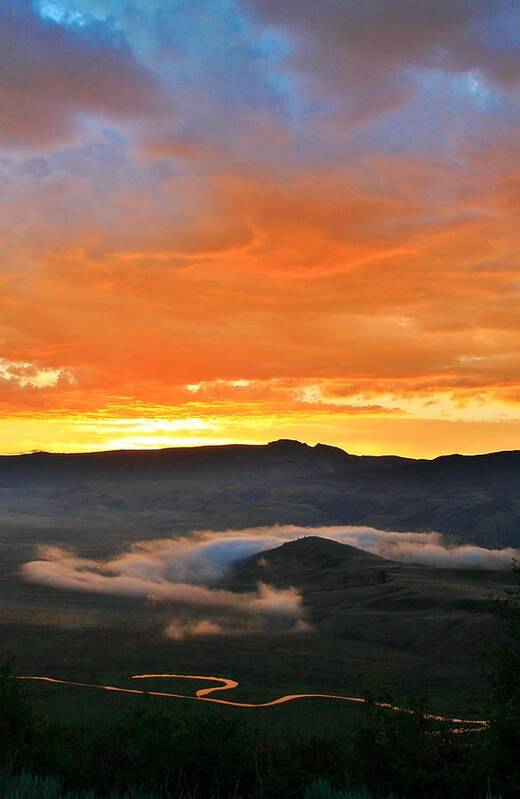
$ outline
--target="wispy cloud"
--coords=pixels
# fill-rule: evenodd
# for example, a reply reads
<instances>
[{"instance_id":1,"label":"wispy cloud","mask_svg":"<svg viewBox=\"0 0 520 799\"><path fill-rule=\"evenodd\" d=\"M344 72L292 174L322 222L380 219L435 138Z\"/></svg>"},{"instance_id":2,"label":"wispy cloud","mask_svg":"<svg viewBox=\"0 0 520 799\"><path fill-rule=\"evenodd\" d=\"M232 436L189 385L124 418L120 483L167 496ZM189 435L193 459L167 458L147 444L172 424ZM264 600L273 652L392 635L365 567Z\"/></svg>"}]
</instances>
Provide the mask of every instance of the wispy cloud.
<instances>
[{"instance_id":1,"label":"wispy cloud","mask_svg":"<svg viewBox=\"0 0 520 799\"><path fill-rule=\"evenodd\" d=\"M255 592L234 592L217 586L228 565L238 558L259 551L264 545L263 541L242 537L228 537L222 540L214 534L195 535L193 539L160 539L133 544L127 552L108 560L98 561L79 557L64 549L55 547L40 547L39 559L24 564L21 571L27 580L71 591L106 594L141 598L188 608L193 612L203 613L209 611L239 614L239 622L235 626L236 631L263 630L271 628L275 620L278 627L297 630L304 629L297 624L303 620L302 598L294 588L279 589L261 582ZM203 617L193 621L176 620L166 633L171 637L185 637L189 635L217 634L226 628L219 622L210 622Z\"/></svg>"},{"instance_id":2,"label":"wispy cloud","mask_svg":"<svg viewBox=\"0 0 520 799\"><path fill-rule=\"evenodd\" d=\"M71 591L141 598L177 607L182 612L166 627L165 634L176 641L190 637L272 631L310 632L311 628L305 618L302 596L295 588L280 589L269 585L268 561L263 560L266 582L261 582L255 592L237 592L222 588L219 583L229 567L238 560L278 546L282 543L311 535L330 539L357 547L394 561L444 568L509 569L518 553L514 548L490 549L468 545L460 546L449 544L440 533L379 531L373 528L352 526L308 527L283 525L222 532L198 531L188 537L144 541L133 544L126 552L106 560L86 559L58 547L40 547L38 559L23 564L22 575L29 581Z\"/></svg>"},{"instance_id":3,"label":"wispy cloud","mask_svg":"<svg viewBox=\"0 0 520 799\"><path fill-rule=\"evenodd\" d=\"M71 20L65 15L38 14L34 4L26 0L11 0L3 9L0 22L0 94L4 111L4 120L0 130L0 143L16 149L25 147L32 148L66 143L81 126L81 118L86 114L112 119L134 119L152 114L159 109L161 94L157 83L151 74L138 63L124 40L110 35L110 30L97 25L73 26L58 24Z\"/></svg>"},{"instance_id":4,"label":"wispy cloud","mask_svg":"<svg viewBox=\"0 0 520 799\"><path fill-rule=\"evenodd\" d=\"M70 384L75 382L75 377L69 369L58 367L56 368L43 366L39 366L33 363L22 361L13 361L0 358L0 380L11 382L16 385L23 388L27 387L39 389L52 388L61 382Z\"/></svg>"}]
</instances>

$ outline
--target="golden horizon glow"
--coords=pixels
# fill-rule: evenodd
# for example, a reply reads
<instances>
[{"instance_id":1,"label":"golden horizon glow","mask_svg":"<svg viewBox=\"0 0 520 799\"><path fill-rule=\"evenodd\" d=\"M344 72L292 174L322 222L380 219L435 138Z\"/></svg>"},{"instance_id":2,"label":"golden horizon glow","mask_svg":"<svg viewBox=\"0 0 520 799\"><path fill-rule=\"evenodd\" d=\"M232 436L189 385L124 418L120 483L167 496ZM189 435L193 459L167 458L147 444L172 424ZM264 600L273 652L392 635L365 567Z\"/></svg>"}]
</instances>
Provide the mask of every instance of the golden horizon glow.
<instances>
[{"instance_id":1,"label":"golden horizon glow","mask_svg":"<svg viewBox=\"0 0 520 799\"><path fill-rule=\"evenodd\" d=\"M99 416L95 414L49 418L0 418L1 455L26 454L37 451L60 453L83 453L116 450L145 450L184 447L216 446L238 444L261 445L280 438L298 440L311 446L320 443L338 447L354 455L397 455L416 458L431 458L456 452L472 454L514 449L510 444L520 433L520 424L516 421L502 422L494 424L480 420L455 423L447 419L419 419L402 415L391 417L358 415L339 422L334 414L292 416L279 413L269 417L261 417L257 423L248 418L238 419L232 416L207 421L192 418L160 421L157 416L129 418ZM445 446L455 424L457 431L457 447Z\"/></svg>"}]
</instances>

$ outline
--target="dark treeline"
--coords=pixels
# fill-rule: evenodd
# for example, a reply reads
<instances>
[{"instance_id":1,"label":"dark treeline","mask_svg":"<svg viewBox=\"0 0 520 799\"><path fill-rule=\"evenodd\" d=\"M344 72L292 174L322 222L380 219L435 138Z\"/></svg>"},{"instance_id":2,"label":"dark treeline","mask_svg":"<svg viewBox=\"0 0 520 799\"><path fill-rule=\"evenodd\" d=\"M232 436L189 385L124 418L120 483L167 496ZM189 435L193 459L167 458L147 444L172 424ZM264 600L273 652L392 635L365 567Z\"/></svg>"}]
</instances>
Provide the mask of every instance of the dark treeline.
<instances>
[{"instance_id":1,"label":"dark treeline","mask_svg":"<svg viewBox=\"0 0 520 799\"><path fill-rule=\"evenodd\" d=\"M59 779L64 795L74 791L95 791L97 796L148 797L195 799L270 799L311 797L308 787L322 780L321 796L343 796L342 791L366 789L372 796L435 799L484 799L488 796L515 799L520 795L520 595L514 591L496 605L504 620L504 634L487 648L484 666L489 695L482 711L490 721L489 727L480 732L453 734L447 726L424 718L421 714L393 714L368 705L361 720L346 732L304 733L279 741L267 739L230 715L208 718L192 711L174 719L151 704L149 709L132 712L89 729L45 722L10 669L5 667L0 676L0 773L4 778L27 774ZM322 785L330 786L330 794Z\"/></svg>"}]
</instances>

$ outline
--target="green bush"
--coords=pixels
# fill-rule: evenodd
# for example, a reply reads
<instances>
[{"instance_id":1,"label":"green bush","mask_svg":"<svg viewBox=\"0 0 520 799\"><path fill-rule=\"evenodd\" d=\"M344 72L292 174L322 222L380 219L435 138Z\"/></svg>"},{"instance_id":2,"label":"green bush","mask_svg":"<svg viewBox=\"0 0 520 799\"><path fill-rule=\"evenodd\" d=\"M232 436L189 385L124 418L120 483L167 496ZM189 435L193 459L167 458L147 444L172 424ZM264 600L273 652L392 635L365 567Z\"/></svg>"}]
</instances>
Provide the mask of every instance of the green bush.
<instances>
[{"instance_id":1,"label":"green bush","mask_svg":"<svg viewBox=\"0 0 520 799\"><path fill-rule=\"evenodd\" d=\"M61 782L55 779L35 777L27 774L22 774L15 777L0 777L0 794L3 799L96 799L95 795L91 792L85 793L72 793L64 792Z\"/></svg>"},{"instance_id":2,"label":"green bush","mask_svg":"<svg viewBox=\"0 0 520 799\"><path fill-rule=\"evenodd\" d=\"M40 726L33 704L28 700L22 685L13 675L13 670L11 664L5 664L0 670L0 771L16 768L18 763L26 764L30 761L37 744Z\"/></svg>"},{"instance_id":3,"label":"green bush","mask_svg":"<svg viewBox=\"0 0 520 799\"><path fill-rule=\"evenodd\" d=\"M520 797L520 600L520 585L506 592L506 596L496 602L495 608L502 621L502 631L487 648L485 662L485 675L489 691L486 714L491 721L490 726L485 735L485 756L487 760L488 783L493 789L502 791L505 797ZM519 563L515 561L514 571L520 577Z\"/></svg>"},{"instance_id":4,"label":"green bush","mask_svg":"<svg viewBox=\"0 0 520 799\"><path fill-rule=\"evenodd\" d=\"M373 795L362 789L356 791L342 790L337 790L333 789L329 782L323 779L318 779L309 786L305 792L304 799L373 799Z\"/></svg>"},{"instance_id":5,"label":"green bush","mask_svg":"<svg viewBox=\"0 0 520 799\"><path fill-rule=\"evenodd\" d=\"M91 791L83 792L67 791L60 780L53 778L45 778L24 774L14 776L0 775L0 793L1 799L159 799L159 797L139 790L132 790L131 794L123 794L113 792L101 794ZM170 799L191 799L186 795L176 795Z\"/></svg>"}]
</instances>

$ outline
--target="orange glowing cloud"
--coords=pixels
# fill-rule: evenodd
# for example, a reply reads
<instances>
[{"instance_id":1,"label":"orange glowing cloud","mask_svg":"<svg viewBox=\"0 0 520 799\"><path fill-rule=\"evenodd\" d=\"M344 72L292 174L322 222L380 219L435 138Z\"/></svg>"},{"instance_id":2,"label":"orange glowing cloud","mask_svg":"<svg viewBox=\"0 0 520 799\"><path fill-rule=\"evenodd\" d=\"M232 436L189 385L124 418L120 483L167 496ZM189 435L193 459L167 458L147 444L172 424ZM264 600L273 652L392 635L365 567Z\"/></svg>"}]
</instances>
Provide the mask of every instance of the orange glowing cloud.
<instances>
[{"instance_id":1,"label":"orange glowing cloud","mask_svg":"<svg viewBox=\"0 0 520 799\"><path fill-rule=\"evenodd\" d=\"M11 64L0 85L9 112L1 143L0 382L0 438L3 451L262 441L283 436L338 444L354 451L431 455L455 449L471 452L519 446L520 347L518 79L513 42L504 34L516 11L497 3L440 3L420 16L405 2L400 4L409 24L396 24L385 3L372 3L370 16L360 5L331 3L327 13L316 15L315 5L244 0L217 19L205 1L199 4L213 21L210 33L199 26L192 5L181 3L177 15L142 4L139 27L114 1L64 0L33 5L17 0L2 22L0 38Z\"/></svg>"}]
</instances>

